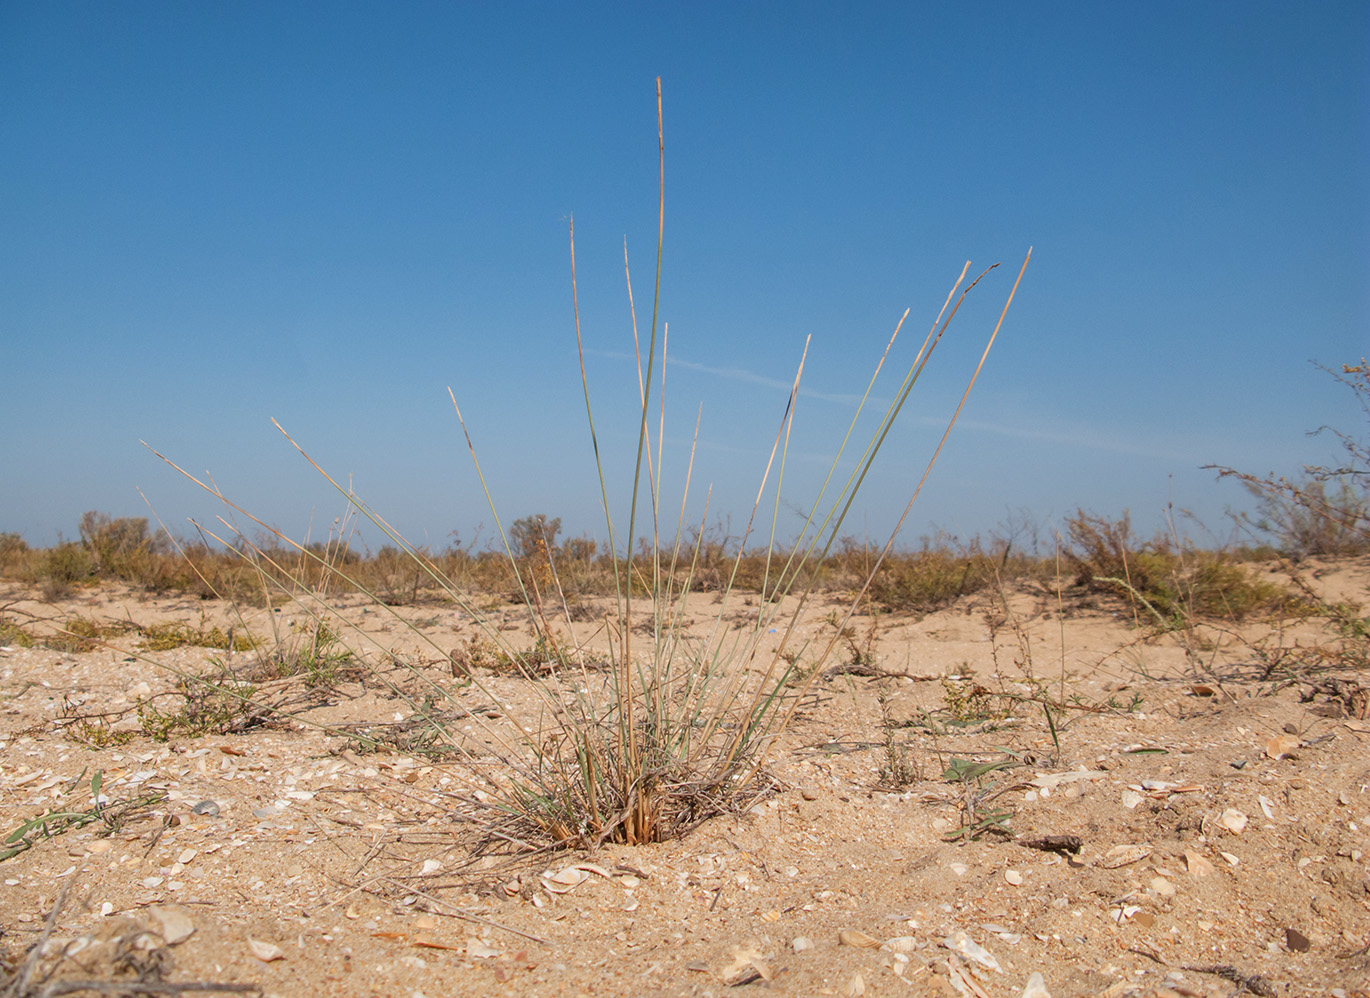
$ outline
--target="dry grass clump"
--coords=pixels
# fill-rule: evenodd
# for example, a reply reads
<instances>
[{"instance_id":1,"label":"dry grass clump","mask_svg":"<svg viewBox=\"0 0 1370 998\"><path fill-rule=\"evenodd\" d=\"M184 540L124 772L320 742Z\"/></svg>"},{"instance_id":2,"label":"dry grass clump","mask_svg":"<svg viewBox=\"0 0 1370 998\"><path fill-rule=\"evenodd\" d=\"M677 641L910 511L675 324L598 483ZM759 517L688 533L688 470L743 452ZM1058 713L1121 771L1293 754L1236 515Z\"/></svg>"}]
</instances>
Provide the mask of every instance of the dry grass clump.
<instances>
[{"instance_id":1,"label":"dry grass clump","mask_svg":"<svg viewBox=\"0 0 1370 998\"><path fill-rule=\"evenodd\" d=\"M349 515L323 548L292 541L232 503L213 483L192 479L264 532L260 539L204 533L255 573L268 601L294 599L378 682L388 683L429 727L432 744L451 746L466 766L465 814L497 842L516 848L650 842L675 836L713 814L742 808L771 788L764 769L768 748L790 720L893 550L898 526L880 550L864 552L859 574L850 547L840 543L843 522L892 425L964 301L985 274L965 285L965 267L845 482L836 472L904 320L879 359L851 426L793 544L786 551L775 539L804 358L779 421L746 527L733 544L711 543L701 522L685 522L695 453L688 454L683 496L668 502L661 492L666 411L660 396L668 333L658 319L664 213L664 143L660 127L661 189L654 302L648 335L639 341L629 275L628 292L638 364L637 456L621 502L611 502L584 363L581 372L594 466L603 498L605 547L584 538L557 544L560 521L537 514L505 525L486 487L502 560L460 549L435 554L408 542L361 498L318 469L348 503ZM477 624L470 657L499 664L500 677L469 667L462 677L494 704L493 713L460 711L452 690L414 669L402 688L387 678L395 662L331 603L326 593L362 592L421 645L447 656L424 631L389 608L392 600L417 600L425 589L460 608ZM854 591L828 637L811 645L797 636L797 621L831 566ZM472 587L516 592L534 636L533 649L513 648L497 617L471 597ZM592 653L570 637L579 599L601 591L611 598L605 625L609 651ZM339 538L349 538L353 516L385 535L387 547L372 559L356 558ZM715 622L704 637L686 626L704 601ZM969 394L1013 298L1017 280L962 398ZM485 488L476 446L458 407L475 470ZM520 697L506 695L510 675L522 680ZM571 231L571 280L576 302L575 244ZM627 508L626 525L609 513L622 504ZM929 460L924 481L946 439L946 433ZM754 588L761 598L740 598L744 586ZM575 307L577 348L581 348L578 303Z\"/></svg>"},{"instance_id":2,"label":"dry grass clump","mask_svg":"<svg viewBox=\"0 0 1370 998\"><path fill-rule=\"evenodd\" d=\"M1254 538L1273 545L1281 554L1297 559L1312 556L1359 555L1370 551L1370 365L1363 357L1357 364L1343 364L1338 372L1323 367L1339 384L1351 391L1366 420L1361 436L1324 426L1314 433L1331 433L1342 447L1343 463L1334 466L1306 465L1302 481L1272 474L1261 476L1218 465L1207 466L1223 477L1234 477L1257 499L1256 513L1238 515L1237 522Z\"/></svg>"},{"instance_id":3,"label":"dry grass clump","mask_svg":"<svg viewBox=\"0 0 1370 998\"><path fill-rule=\"evenodd\" d=\"M1118 595L1149 621L1169 626L1197 619L1240 621L1258 612L1278 613L1293 606L1293 595L1282 587L1256 577L1253 571L1229 552L1198 550L1163 534L1144 542L1134 534L1128 512L1116 520L1079 510L1066 521L1068 544L1061 552L1074 573L1076 585L1090 591Z\"/></svg>"}]
</instances>

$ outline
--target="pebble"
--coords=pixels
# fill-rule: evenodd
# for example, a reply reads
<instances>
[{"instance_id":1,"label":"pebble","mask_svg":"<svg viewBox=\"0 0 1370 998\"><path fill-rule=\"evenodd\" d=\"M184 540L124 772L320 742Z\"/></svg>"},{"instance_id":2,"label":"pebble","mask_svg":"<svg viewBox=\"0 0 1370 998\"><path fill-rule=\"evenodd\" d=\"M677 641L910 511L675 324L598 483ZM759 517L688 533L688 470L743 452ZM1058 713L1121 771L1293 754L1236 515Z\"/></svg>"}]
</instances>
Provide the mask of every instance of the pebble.
<instances>
[{"instance_id":1,"label":"pebble","mask_svg":"<svg viewBox=\"0 0 1370 998\"><path fill-rule=\"evenodd\" d=\"M168 945L176 945L182 942L195 932L196 926L184 912L177 909L157 906L147 908L147 913L153 919L164 942Z\"/></svg>"}]
</instances>

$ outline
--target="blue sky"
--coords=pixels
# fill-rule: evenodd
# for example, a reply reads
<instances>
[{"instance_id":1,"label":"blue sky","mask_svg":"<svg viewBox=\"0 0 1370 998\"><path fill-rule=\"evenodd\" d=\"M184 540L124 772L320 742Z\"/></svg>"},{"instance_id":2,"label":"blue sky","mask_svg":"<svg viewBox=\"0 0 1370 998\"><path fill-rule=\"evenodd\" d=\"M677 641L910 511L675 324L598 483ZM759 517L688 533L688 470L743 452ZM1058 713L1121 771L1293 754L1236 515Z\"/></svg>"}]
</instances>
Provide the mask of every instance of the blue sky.
<instances>
[{"instance_id":1,"label":"blue sky","mask_svg":"<svg viewBox=\"0 0 1370 998\"><path fill-rule=\"evenodd\" d=\"M1359 431L1360 410L1313 362L1336 366L1370 352L1370 9L1363 4L630 4L14 3L0 7L0 420L0 527L40 544L73 534L83 510L148 516L138 488L178 533L220 509L141 446L144 441L289 532L323 531L344 505L271 427L273 416L318 460L418 542L489 540L492 521L446 392L455 391L502 516L560 515L569 534L604 535L576 358L566 226L574 215L582 335L614 514L622 519L636 437L636 383L622 261L627 238L641 329L649 324L658 192L654 78L663 78L667 215L660 315L668 323L666 492L673 519L697 409L703 407L689 508L734 532L745 522L805 339L812 336L782 498L785 511L809 502L899 315L912 309L876 396L887 401L963 264L1004 263L977 287L909 402L845 531L878 537L901 511L981 351L1029 245L1034 256L982 377L904 532L909 543L936 526L967 537L1023 509L1048 529L1077 506L1114 516L1127 508L1148 532L1171 500L1224 537L1223 509L1244 495L1199 467L1208 462L1283 473L1336 457L1332 442L1305 433L1326 423Z\"/></svg>"}]
</instances>

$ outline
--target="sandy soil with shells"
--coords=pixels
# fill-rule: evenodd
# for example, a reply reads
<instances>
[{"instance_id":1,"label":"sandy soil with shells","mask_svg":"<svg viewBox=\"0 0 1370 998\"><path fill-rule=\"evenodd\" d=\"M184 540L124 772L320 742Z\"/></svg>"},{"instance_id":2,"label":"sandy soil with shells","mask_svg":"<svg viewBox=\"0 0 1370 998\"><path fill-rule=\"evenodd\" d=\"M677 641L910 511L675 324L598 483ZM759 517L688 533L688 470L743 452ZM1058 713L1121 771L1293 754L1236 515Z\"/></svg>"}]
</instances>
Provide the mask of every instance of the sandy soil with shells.
<instances>
[{"instance_id":1,"label":"sandy soil with shells","mask_svg":"<svg viewBox=\"0 0 1370 998\"><path fill-rule=\"evenodd\" d=\"M467 866L470 829L455 820L450 796L461 777L415 752L360 753L316 725L403 725L410 708L381 681L347 682L323 695L280 687L296 719L235 734L131 740L93 749L79 739L72 718L99 713L136 729L138 701L166 704L178 671L198 670L214 652L186 647L146 657L135 633L111 640L115 647L73 654L13 644L0 649L0 835L84 793L97 770L110 802L162 797L107 835L98 821L42 840L0 863L0 947L11 995L41 995L45 980L106 982L80 994L187 993L186 986L229 986L280 996L596 995L625 996L745 994L1071 996L1367 995L1370 989L1370 738L1365 675L1279 683L1260 676L1260 650L1309 648L1333 639L1315 624L1152 636L1115 606L1060 606L1044 593L1018 592L1009 615L975 599L921 619L886 616L853 622L885 676L826 673L769 763L779 790L744 813L711 819L677 842L543 856L506 866ZM0 588L0 607L35 633L75 614L99 621L232 623L221 605L100 588L54 606L12 586ZM1025 672L1058 681L1064 668L1067 693L1105 709L1069 711L1054 740L1039 705L1024 700L1004 719L950 718L947 698L974 688L1026 692ZM949 841L966 819L967 786L944 777L953 760L1004 760L1008 749L1023 765L990 773L1011 834ZM382 611L357 602L347 611L400 653L429 663L427 680L450 687L460 708L489 715L498 710ZM469 617L437 604L396 609L439 647L459 647L472 632ZM1329 596L1370 603L1370 559L1303 568ZM905 786L881 788L891 736L914 771ZM519 679L491 675L485 681L514 702ZM820 606L803 625L817 635L831 606ZM36 942L47 956L22 963Z\"/></svg>"}]
</instances>

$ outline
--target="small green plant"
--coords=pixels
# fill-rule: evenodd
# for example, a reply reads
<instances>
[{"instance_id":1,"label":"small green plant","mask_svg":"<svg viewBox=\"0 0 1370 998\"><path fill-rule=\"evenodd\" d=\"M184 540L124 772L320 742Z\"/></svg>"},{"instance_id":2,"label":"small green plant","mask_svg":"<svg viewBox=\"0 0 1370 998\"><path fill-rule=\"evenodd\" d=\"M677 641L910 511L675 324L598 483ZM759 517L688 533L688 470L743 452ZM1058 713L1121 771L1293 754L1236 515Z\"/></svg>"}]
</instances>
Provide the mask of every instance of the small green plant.
<instances>
[{"instance_id":1,"label":"small green plant","mask_svg":"<svg viewBox=\"0 0 1370 998\"><path fill-rule=\"evenodd\" d=\"M898 739L897 731L906 725L899 724L892 713L888 682L881 685L876 694L881 712L881 723L883 762L879 772L877 786L882 789L901 790L922 779L922 768L908 742Z\"/></svg>"},{"instance_id":2,"label":"small green plant","mask_svg":"<svg viewBox=\"0 0 1370 998\"><path fill-rule=\"evenodd\" d=\"M217 625L207 628L203 618L197 627L181 622L172 621L153 624L142 629L143 649L149 651L162 651L188 646L244 652L252 650L257 646L249 634L236 633L232 626L226 632Z\"/></svg>"},{"instance_id":3,"label":"small green plant","mask_svg":"<svg viewBox=\"0 0 1370 998\"><path fill-rule=\"evenodd\" d=\"M17 622L7 615L0 613L0 646L31 647L34 643L34 638Z\"/></svg>"},{"instance_id":4,"label":"small green plant","mask_svg":"<svg viewBox=\"0 0 1370 998\"><path fill-rule=\"evenodd\" d=\"M105 646L109 639L123 635L134 629L134 625L122 622L102 623L92 619L77 616L65 620L55 632L44 637L43 644L53 650L69 653L80 653L94 651Z\"/></svg>"},{"instance_id":5,"label":"small green plant","mask_svg":"<svg viewBox=\"0 0 1370 998\"><path fill-rule=\"evenodd\" d=\"M946 713L949 717L949 723L961 726L970 724L1005 720L1013 714L1014 700L984 686L972 678L954 677L942 677L941 682ZM970 671L966 666L965 672L968 676Z\"/></svg>"},{"instance_id":6,"label":"small green plant","mask_svg":"<svg viewBox=\"0 0 1370 998\"><path fill-rule=\"evenodd\" d=\"M1011 757L982 763L953 756L942 777L949 782L962 784L963 791L959 801L961 809L961 822L959 828L943 836L946 841L970 842L985 834L1013 835L1008 824L1013 815L1012 809L1000 806L992 806L996 800L1009 792L1023 788L1024 784L987 778L1022 764L1018 758Z\"/></svg>"},{"instance_id":7,"label":"small green plant","mask_svg":"<svg viewBox=\"0 0 1370 998\"><path fill-rule=\"evenodd\" d=\"M108 835L117 832L128 822L143 816L166 798L166 792L161 790L122 800L113 800L101 794L103 771L99 769L90 780L88 797L84 792L84 771L71 782L68 797L61 805L22 823L0 841L0 863L27 850L40 841L97 822L102 824L101 834Z\"/></svg>"},{"instance_id":8,"label":"small green plant","mask_svg":"<svg viewBox=\"0 0 1370 998\"><path fill-rule=\"evenodd\" d=\"M250 668L252 678L261 681L299 676L304 677L306 686L312 688L333 686L360 671L360 666L352 649L344 642L333 624L317 619L277 644L275 649L261 655Z\"/></svg>"},{"instance_id":9,"label":"small green plant","mask_svg":"<svg viewBox=\"0 0 1370 998\"><path fill-rule=\"evenodd\" d=\"M237 680L230 676L211 677L195 676L181 678L174 691L139 702L136 709L140 729L144 735L158 742L164 742L175 736L196 737L239 733L265 724L273 714L272 707L255 701L257 687ZM157 700L172 698L177 706L168 710L158 707Z\"/></svg>"}]
</instances>

